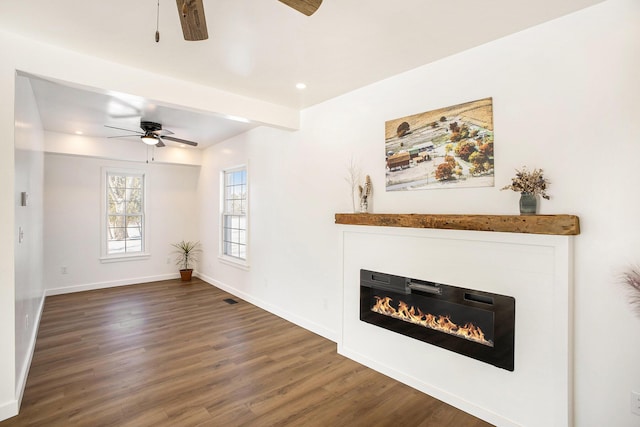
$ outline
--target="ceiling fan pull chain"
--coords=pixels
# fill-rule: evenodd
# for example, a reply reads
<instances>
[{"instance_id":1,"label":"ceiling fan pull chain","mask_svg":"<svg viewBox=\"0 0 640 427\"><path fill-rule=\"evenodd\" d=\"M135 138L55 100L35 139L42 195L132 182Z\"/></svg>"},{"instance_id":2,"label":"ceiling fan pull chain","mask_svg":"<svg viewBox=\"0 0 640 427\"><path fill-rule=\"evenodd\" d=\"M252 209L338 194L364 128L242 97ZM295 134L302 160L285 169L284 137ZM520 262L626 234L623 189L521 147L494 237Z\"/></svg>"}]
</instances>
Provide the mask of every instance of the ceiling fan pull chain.
<instances>
[{"instance_id":1,"label":"ceiling fan pull chain","mask_svg":"<svg viewBox=\"0 0 640 427\"><path fill-rule=\"evenodd\" d=\"M156 43L158 43L160 39L159 26L159 16L160 0L158 0L157 5L157 27L155 35L155 39Z\"/></svg>"},{"instance_id":2,"label":"ceiling fan pull chain","mask_svg":"<svg viewBox=\"0 0 640 427\"><path fill-rule=\"evenodd\" d=\"M155 146L151 146L147 145L146 148L146 163L149 164L149 153L151 149L151 162L155 162Z\"/></svg>"}]
</instances>

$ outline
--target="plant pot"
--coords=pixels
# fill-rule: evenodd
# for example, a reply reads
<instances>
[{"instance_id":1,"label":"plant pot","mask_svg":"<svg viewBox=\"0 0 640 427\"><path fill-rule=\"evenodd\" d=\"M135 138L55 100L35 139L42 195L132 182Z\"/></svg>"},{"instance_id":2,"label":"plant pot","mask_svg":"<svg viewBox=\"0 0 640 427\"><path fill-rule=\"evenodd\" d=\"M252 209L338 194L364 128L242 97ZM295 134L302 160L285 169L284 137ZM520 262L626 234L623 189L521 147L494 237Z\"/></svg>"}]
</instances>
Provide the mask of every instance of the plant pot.
<instances>
[{"instance_id":1,"label":"plant pot","mask_svg":"<svg viewBox=\"0 0 640 427\"><path fill-rule=\"evenodd\" d=\"M194 269L182 269L180 270L181 280L184 282L191 281L193 270Z\"/></svg>"},{"instance_id":2,"label":"plant pot","mask_svg":"<svg viewBox=\"0 0 640 427\"><path fill-rule=\"evenodd\" d=\"M523 192L521 195L519 203L520 213L522 215L535 215L537 211L537 196L531 193Z\"/></svg>"}]
</instances>

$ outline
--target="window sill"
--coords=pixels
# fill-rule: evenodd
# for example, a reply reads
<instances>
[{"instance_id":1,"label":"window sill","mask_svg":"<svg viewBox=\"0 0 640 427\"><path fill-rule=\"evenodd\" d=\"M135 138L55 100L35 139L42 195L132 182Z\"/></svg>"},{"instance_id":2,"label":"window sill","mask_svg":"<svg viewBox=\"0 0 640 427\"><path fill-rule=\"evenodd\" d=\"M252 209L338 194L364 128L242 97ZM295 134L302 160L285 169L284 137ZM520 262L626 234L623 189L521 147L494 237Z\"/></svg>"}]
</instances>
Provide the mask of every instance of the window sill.
<instances>
[{"instance_id":1,"label":"window sill","mask_svg":"<svg viewBox=\"0 0 640 427\"><path fill-rule=\"evenodd\" d=\"M218 256L219 261L223 263L243 270L248 271L249 271L250 267L247 261L245 260L240 259L221 255L222 256Z\"/></svg>"},{"instance_id":2,"label":"window sill","mask_svg":"<svg viewBox=\"0 0 640 427\"><path fill-rule=\"evenodd\" d=\"M143 253L141 254L120 255L112 256L104 256L100 258L100 263L108 263L123 262L132 261L145 260L149 259L151 255L148 253Z\"/></svg>"}]
</instances>

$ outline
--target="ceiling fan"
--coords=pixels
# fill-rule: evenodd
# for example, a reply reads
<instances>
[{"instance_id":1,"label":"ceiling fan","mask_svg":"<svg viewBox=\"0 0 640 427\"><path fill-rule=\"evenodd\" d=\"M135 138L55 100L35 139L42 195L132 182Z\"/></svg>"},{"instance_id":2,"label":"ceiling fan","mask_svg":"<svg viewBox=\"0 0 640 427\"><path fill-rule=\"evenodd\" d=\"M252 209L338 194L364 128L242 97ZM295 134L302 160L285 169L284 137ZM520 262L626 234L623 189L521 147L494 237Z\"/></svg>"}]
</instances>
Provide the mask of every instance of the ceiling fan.
<instances>
[{"instance_id":1,"label":"ceiling fan","mask_svg":"<svg viewBox=\"0 0 640 427\"><path fill-rule=\"evenodd\" d=\"M287 5L301 13L307 16L311 16L314 12L315 13L322 3L322 0L278 0Z\"/></svg>"},{"instance_id":2,"label":"ceiling fan","mask_svg":"<svg viewBox=\"0 0 640 427\"><path fill-rule=\"evenodd\" d=\"M204 9L203 0L176 0L176 2L180 18L184 39L188 41L193 41L206 40L208 36ZM278 0L282 3L307 16L311 16L322 5L322 0ZM156 41L159 41L159 34L156 30Z\"/></svg>"},{"instance_id":3,"label":"ceiling fan","mask_svg":"<svg viewBox=\"0 0 640 427\"><path fill-rule=\"evenodd\" d=\"M157 147L164 147L165 145L164 140L172 141L196 147L198 143L191 141L170 136L174 133L162 128L162 124L150 121L141 121L140 124L141 131L127 129L106 125L105 127L129 132L134 133L129 135L111 136L107 138L113 138L130 137L135 136L140 138L146 145L154 145Z\"/></svg>"}]
</instances>

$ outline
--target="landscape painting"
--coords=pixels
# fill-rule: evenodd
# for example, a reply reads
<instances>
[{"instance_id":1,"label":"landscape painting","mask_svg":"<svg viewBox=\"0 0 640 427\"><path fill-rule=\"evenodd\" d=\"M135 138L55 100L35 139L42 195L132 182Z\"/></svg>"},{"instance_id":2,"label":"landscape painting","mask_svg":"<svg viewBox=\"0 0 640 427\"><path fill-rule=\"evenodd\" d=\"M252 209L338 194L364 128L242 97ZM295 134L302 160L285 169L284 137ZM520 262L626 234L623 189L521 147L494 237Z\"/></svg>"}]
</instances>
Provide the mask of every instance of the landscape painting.
<instances>
[{"instance_id":1,"label":"landscape painting","mask_svg":"<svg viewBox=\"0 0 640 427\"><path fill-rule=\"evenodd\" d=\"M494 186L494 143L492 97L387 121L385 127L386 187L388 191L475 187Z\"/></svg>"}]
</instances>

